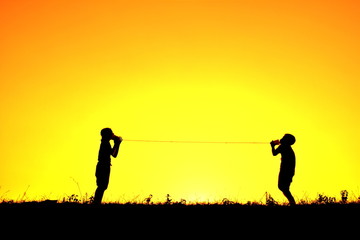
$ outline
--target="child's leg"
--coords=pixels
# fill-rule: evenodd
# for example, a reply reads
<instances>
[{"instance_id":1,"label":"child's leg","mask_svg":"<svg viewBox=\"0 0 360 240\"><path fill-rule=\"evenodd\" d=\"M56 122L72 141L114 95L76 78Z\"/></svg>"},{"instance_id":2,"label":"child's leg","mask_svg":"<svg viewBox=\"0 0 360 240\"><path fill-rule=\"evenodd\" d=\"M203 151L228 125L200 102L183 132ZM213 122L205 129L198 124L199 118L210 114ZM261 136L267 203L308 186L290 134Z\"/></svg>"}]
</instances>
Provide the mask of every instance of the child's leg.
<instances>
[{"instance_id":1,"label":"child's leg","mask_svg":"<svg viewBox=\"0 0 360 240\"><path fill-rule=\"evenodd\" d=\"M94 200L94 204L101 204L102 199L104 194L104 192L107 188L109 183L110 171L110 166L108 165L104 165L98 164L96 174L96 178L97 186L98 186L95 192Z\"/></svg>"},{"instance_id":2,"label":"child's leg","mask_svg":"<svg viewBox=\"0 0 360 240\"><path fill-rule=\"evenodd\" d=\"M101 203L105 189L100 187L97 187L96 192L95 190L94 202L92 203L97 204L101 204Z\"/></svg>"},{"instance_id":3,"label":"child's leg","mask_svg":"<svg viewBox=\"0 0 360 240\"><path fill-rule=\"evenodd\" d=\"M296 204L296 203L293 196L292 195L289 189L285 189L287 190L282 191L285 196L288 200L291 206L297 205Z\"/></svg>"},{"instance_id":4,"label":"child's leg","mask_svg":"<svg viewBox=\"0 0 360 240\"><path fill-rule=\"evenodd\" d=\"M278 184L278 188L282 191L284 195L288 200L291 206L296 205L296 203L293 196L292 195L290 191L290 186L292 179L292 177L287 177L280 173L279 176Z\"/></svg>"}]
</instances>

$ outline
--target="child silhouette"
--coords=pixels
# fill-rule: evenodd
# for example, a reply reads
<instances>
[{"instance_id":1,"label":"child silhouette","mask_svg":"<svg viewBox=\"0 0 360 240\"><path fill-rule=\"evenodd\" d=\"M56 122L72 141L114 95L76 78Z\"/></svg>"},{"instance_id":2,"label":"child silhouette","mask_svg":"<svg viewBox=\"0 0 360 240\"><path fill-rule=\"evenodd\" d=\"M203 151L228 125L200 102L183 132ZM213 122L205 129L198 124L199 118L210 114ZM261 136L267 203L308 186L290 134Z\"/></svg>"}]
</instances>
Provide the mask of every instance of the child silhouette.
<instances>
[{"instance_id":1,"label":"child silhouette","mask_svg":"<svg viewBox=\"0 0 360 240\"><path fill-rule=\"evenodd\" d=\"M102 138L98 156L98 162L96 167L96 171L95 175L97 179L97 188L95 192L94 200L93 204L101 204L104 192L107 189L110 175L111 157L112 155L115 159L117 157L120 145L122 138L114 135L114 134L110 128L105 128L101 130L101 134ZM114 145L115 146L111 147L110 140L114 140Z\"/></svg>"},{"instance_id":2,"label":"child silhouette","mask_svg":"<svg viewBox=\"0 0 360 240\"><path fill-rule=\"evenodd\" d=\"M279 175L278 180L278 187L283 193L288 200L291 206L296 205L295 201L290 191L290 186L293 177L295 173L295 154L291 146L295 143L296 140L294 136L290 134L285 134L281 140L271 141L271 145L273 157L281 153L281 162ZM276 145L280 145L276 148L275 147Z\"/></svg>"}]
</instances>

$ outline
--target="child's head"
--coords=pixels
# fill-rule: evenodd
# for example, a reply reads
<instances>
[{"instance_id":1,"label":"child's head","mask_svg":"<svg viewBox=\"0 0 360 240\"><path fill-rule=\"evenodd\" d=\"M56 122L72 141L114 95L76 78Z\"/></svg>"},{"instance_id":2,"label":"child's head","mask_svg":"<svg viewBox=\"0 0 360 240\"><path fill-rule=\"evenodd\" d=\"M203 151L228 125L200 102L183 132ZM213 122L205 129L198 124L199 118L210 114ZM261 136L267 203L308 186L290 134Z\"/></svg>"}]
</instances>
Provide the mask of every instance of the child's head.
<instances>
[{"instance_id":1,"label":"child's head","mask_svg":"<svg viewBox=\"0 0 360 240\"><path fill-rule=\"evenodd\" d=\"M101 130L101 133L102 139L107 140L108 140L112 139L113 135L114 135L111 129L112 128L105 128Z\"/></svg>"},{"instance_id":2,"label":"child's head","mask_svg":"<svg viewBox=\"0 0 360 240\"><path fill-rule=\"evenodd\" d=\"M281 140L280 141L281 144L289 145L293 145L296 141L295 137L293 135L289 134L285 134Z\"/></svg>"}]
</instances>

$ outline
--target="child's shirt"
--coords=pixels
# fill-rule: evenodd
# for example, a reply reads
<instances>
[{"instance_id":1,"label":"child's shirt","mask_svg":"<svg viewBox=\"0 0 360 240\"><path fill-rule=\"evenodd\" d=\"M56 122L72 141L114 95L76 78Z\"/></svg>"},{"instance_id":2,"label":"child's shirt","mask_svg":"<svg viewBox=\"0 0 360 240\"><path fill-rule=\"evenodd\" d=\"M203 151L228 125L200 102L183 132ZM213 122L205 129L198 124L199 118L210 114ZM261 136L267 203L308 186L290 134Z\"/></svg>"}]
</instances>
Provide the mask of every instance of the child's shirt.
<instances>
[{"instance_id":1,"label":"child's shirt","mask_svg":"<svg viewBox=\"0 0 360 240\"><path fill-rule=\"evenodd\" d=\"M279 152L281 155L281 164L280 169L281 171L285 171L293 173L295 172L295 166L296 162L295 158L295 154L291 146L287 145L281 145L275 150L276 156Z\"/></svg>"},{"instance_id":2,"label":"child's shirt","mask_svg":"<svg viewBox=\"0 0 360 240\"><path fill-rule=\"evenodd\" d=\"M99 150L98 159L99 163L104 163L111 164L111 155L112 149L111 145L109 141L101 141L100 149Z\"/></svg>"}]
</instances>

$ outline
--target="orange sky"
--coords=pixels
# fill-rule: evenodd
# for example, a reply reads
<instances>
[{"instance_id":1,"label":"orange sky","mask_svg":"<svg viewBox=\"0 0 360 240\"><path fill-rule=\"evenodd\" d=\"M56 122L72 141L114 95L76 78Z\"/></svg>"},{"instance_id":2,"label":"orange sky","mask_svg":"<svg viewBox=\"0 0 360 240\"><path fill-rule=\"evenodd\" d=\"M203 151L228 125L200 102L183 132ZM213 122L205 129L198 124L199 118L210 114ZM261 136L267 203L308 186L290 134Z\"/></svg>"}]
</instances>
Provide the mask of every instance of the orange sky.
<instances>
[{"instance_id":1,"label":"orange sky","mask_svg":"<svg viewBox=\"0 0 360 240\"><path fill-rule=\"evenodd\" d=\"M357 1L210 1L206 0L106 1L0 1L0 85L0 144L2 152L0 174L0 198L21 199L25 190L27 199L58 199L71 194L92 195L96 187L94 174L100 140L99 130L104 127L110 127L125 139L187 140L200 141L270 141L290 132L298 138L294 147L297 157L296 173L291 189L296 199L314 198L318 192L340 197L340 190L347 189L352 197L359 196L360 147L358 142L360 113L359 107L360 5ZM220 200L224 197L240 201L259 200L267 190L281 202L285 199L277 188L277 176L280 162L279 157L272 157L269 145L250 145L137 143L123 141L118 158L113 163L109 188L103 198L108 201L142 200L150 194L162 202L168 192L176 201L183 197L189 201Z\"/></svg>"}]
</instances>

